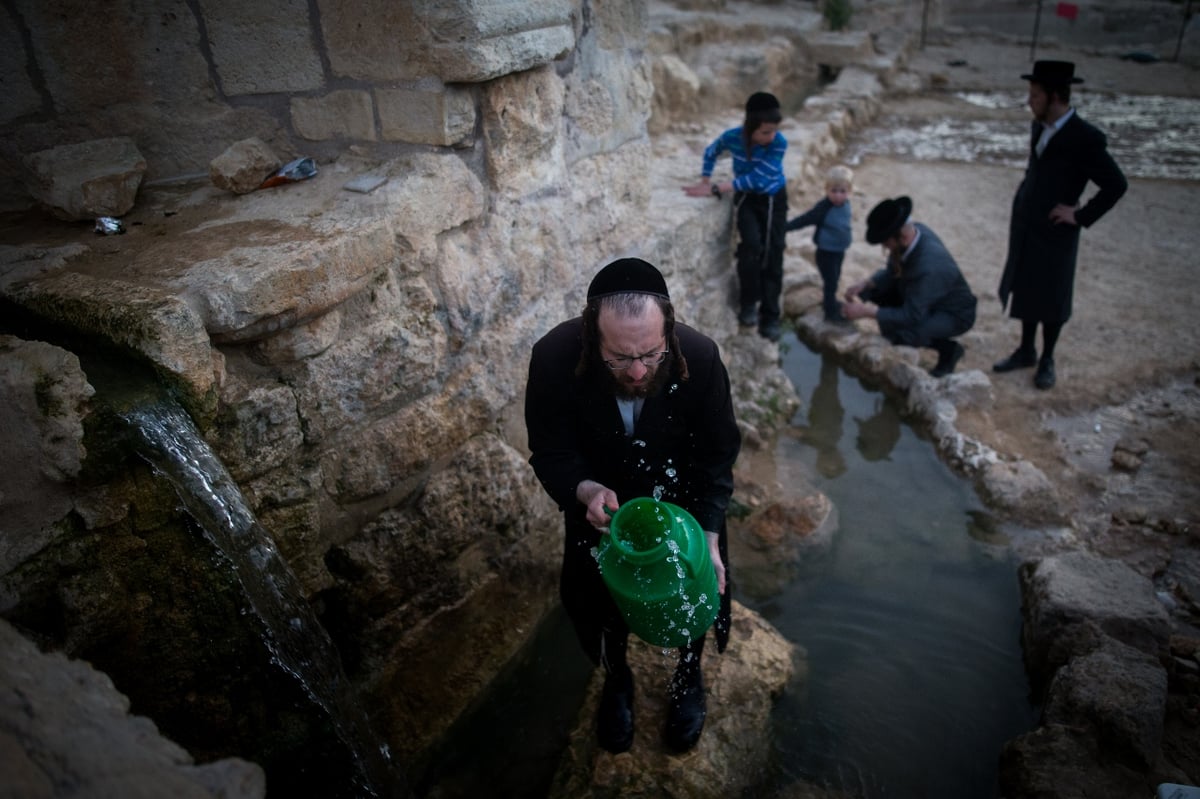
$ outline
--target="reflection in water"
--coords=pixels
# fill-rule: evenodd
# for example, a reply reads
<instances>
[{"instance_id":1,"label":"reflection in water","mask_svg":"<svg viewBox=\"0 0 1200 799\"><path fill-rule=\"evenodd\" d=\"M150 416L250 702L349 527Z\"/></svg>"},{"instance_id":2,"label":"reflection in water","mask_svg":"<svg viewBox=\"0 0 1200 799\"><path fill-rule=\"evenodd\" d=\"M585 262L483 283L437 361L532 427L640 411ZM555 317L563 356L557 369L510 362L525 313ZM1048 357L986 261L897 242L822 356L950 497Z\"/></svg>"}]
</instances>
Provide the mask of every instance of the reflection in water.
<instances>
[{"instance_id":1,"label":"reflection in water","mask_svg":"<svg viewBox=\"0 0 1200 799\"><path fill-rule=\"evenodd\" d=\"M885 401L882 396L876 396L874 405L875 411L871 416L865 419L855 417L855 421L858 425L858 434L856 440L856 447L865 460L872 462L887 459L901 437L901 422L899 413L894 404Z\"/></svg>"},{"instance_id":2,"label":"reflection in water","mask_svg":"<svg viewBox=\"0 0 1200 799\"><path fill-rule=\"evenodd\" d=\"M997 797L997 759L1004 742L1033 727L1035 720L1020 652L1020 601L1015 565L1003 545L978 533L995 528L969 485L942 464L932 446L903 424L896 405L831 366L788 334L783 367L801 392L817 378L811 406L797 415L802 437L781 437L775 454L783 485L812 483L835 503L840 521L830 553L802 565L795 579L772 596L745 601L808 653L808 675L779 699L772 721L776 763L759 796L808 780L861 797ZM821 467L831 451L844 453L844 467L834 473ZM856 420L857 432L841 430L844 414ZM855 434L855 446L844 446L843 437Z\"/></svg>"},{"instance_id":3,"label":"reflection in water","mask_svg":"<svg viewBox=\"0 0 1200 799\"><path fill-rule=\"evenodd\" d=\"M799 425L803 440L812 445L817 450L817 469L825 477L832 478L840 475L846 471L845 460L838 447L842 434L842 425L844 414L838 395L838 386L840 371L832 355L826 354L821 361L820 378L811 395L807 426Z\"/></svg>"}]
</instances>

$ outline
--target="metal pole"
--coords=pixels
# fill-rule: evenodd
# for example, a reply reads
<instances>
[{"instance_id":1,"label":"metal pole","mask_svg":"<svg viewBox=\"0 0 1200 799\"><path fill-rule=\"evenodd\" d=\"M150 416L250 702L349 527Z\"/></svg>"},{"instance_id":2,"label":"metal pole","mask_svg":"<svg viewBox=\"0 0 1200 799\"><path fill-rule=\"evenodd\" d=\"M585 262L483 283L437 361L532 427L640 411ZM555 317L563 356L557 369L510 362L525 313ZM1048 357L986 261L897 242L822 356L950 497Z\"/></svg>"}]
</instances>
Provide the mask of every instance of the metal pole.
<instances>
[{"instance_id":1,"label":"metal pole","mask_svg":"<svg viewBox=\"0 0 1200 799\"><path fill-rule=\"evenodd\" d=\"M1187 25L1191 17L1191 12L1192 0L1188 0L1184 12L1173 60L1174 62L1178 63L1182 44Z\"/></svg>"},{"instance_id":2,"label":"metal pole","mask_svg":"<svg viewBox=\"0 0 1200 799\"><path fill-rule=\"evenodd\" d=\"M1031 46L1030 61L1033 62L1035 57L1042 6L1042 0L1038 0L1037 7L1035 14L1035 19Z\"/></svg>"}]
</instances>

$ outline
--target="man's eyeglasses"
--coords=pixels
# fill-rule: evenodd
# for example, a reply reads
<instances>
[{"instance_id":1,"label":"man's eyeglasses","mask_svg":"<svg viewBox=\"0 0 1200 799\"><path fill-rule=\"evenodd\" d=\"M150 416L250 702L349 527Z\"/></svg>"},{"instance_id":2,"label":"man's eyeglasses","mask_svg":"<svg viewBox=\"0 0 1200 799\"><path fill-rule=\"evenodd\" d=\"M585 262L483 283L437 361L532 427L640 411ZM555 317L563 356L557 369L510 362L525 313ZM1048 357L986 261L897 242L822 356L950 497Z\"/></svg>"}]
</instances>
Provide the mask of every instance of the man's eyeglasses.
<instances>
[{"instance_id":1,"label":"man's eyeglasses","mask_svg":"<svg viewBox=\"0 0 1200 799\"><path fill-rule=\"evenodd\" d=\"M621 371L629 369L635 360L641 361L644 366L654 366L662 363L666 358L670 351L664 350L662 351L649 353L634 357L626 356L602 361L611 371Z\"/></svg>"}]
</instances>

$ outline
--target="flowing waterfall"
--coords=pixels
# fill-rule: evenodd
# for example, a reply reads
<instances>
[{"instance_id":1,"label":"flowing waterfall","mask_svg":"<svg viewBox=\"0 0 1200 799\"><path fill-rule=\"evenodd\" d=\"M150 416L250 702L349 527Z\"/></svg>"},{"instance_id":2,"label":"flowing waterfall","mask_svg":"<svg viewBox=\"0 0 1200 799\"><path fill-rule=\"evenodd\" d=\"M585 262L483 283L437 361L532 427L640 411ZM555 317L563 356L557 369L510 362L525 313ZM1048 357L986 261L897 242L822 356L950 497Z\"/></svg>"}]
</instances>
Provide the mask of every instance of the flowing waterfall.
<instances>
[{"instance_id":1,"label":"flowing waterfall","mask_svg":"<svg viewBox=\"0 0 1200 799\"><path fill-rule=\"evenodd\" d=\"M160 402L125 412L123 417L139 435L139 454L174 485L181 501L211 542L228 561L250 605L264 627L267 646L273 663L291 675L324 713L353 758L361 784L354 787L374 797L400 797L408 794L402 774L386 748L370 730L366 717L352 693L333 642L305 600L297 580L265 529L258 523L235 482L182 408L172 402Z\"/></svg>"}]
</instances>

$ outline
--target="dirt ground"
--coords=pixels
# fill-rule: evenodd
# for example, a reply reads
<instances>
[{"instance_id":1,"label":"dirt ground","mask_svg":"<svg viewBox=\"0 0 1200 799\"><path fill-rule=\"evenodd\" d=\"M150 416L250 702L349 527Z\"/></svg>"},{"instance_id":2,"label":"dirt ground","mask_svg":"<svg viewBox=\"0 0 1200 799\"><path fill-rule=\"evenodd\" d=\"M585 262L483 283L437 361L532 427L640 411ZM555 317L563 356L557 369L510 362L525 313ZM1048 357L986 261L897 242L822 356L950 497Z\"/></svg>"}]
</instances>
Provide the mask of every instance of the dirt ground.
<instances>
[{"instance_id":1,"label":"dirt ground","mask_svg":"<svg viewBox=\"0 0 1200 799\"><path fill-rule=\"evenodd\" d=\"M865 152L855 169L855 230L865 225L866 212L881 198L906 194L914 199L914 219L928 224L948 244L981 301L977 325L962 339L968 350L958 369L984 370L995 388L994 408L960 413L958 429L1005 455L1031 460L1055 483L1083 545L1128 556L1148 575L1163 568L1172 544L1200 545L1200 356L1200 326L1192 318L1200 293L1193 272L1200 236L1200 185L1188 181L1131 179L1129 191L1112 212L1082 234L1073 318L1064 328L1056 353L1058 384L1049 392L1034 389L1031 370L995 375L990 366L1017 346L1021 324L1003 314L996 293L1006 252L1009 209L1023 168L979 163L907 160ZM1030 45L973 35L927 46L913 56L908 67L934 90L890 95L877 123L936 116L1005 116L1024 135L1030 120L1028 108L985 109L955 99L959 90L1014 90L1023 101ZM1138 64L1112 55L1041 49L1036 57L1072 59L1086 82L1074 90L1080 116L1114 93L1200 97L1198 71L1170 63ZM878 267L878 250L856 242L846 263L843 286ZM1114 520L1173 536L1172 540L1150 541L1148 553L1112 534Z\"/></svg>"},{"instance_id":2,"label":"dirt ground","mask_svg":"<svg viewBox=\"0 0 1200 799\"><path fill-rule=\"evenodd\" d=\"M1175 633L1200 639L1200 329L1194 314L1200 297L1195 271L1200 243L1200 185L1196 181L1131 177L1128 193L1109 214L1081 235L1073 316L1056 347L1057 386L1045 392L1032 386L1033 369L995 375L990 364L1008 355L1019 342L1020 323L1003 314L996 293L1006 254L1009 210L1024 167L895 157L860 146L855 168L855 232L859 239L868 210L882 198L906 194L914 200L914 218L935 230L955 256L980 300L977 324L962 340L967 349L959 370L982 370L992 382L995 401L988 409L960 410L957 429L1006 457L1025 459L1037 466L1055 486L1068 524L1050 529L1033 523L1012 541L1019 556L1079 547L1123 560L1154 581L1165 603L1178 603L1172 616ZM913 55L908 66L924 89L890 95L872 128L937 117L1003 117L1025 136L1030 118L1027 107L990 109L957 100L955 91L1015 91L1023 101L1030 58L1029 44L974 33L931 44ZM1073 60L1086 82L1075 89L1075 103L1082 117L1109 98L1129 95L1200 98L1200 75L1196 69L1169 63L1137 64L1116 54L1042 48L1036 57ZM1200 779L1200 710L1192 696L1173 687L1162 748L1168 759L1194 780ZM843 271L843 287L877 268L882 260L878 249L855 242ZM880 131L864 130L854 135L867 140ZM1195 127L1187 124L1179 134L1197 136Z\"/></svg>"}]
</instances>

